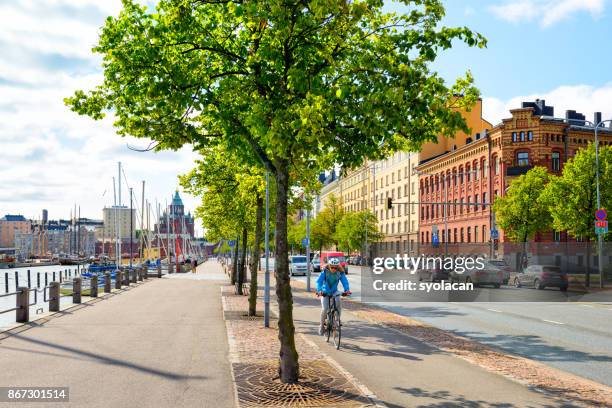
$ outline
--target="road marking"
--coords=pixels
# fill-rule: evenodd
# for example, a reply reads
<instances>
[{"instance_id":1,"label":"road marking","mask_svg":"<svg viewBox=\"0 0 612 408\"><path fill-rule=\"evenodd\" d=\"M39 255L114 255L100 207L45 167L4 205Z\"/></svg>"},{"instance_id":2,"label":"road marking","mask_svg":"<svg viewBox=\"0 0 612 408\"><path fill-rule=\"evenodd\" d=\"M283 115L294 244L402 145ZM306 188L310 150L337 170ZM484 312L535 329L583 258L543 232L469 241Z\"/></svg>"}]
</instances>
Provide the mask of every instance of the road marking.
<instances>
[{"instance_id":1,"label":"road marking","mask_svg":"<svg viewBox=\"0 0 612 408\"><path fill-rule=\"evenodd\" d=\"M581 306L585 307L594 308L595 306L587 304L581 304Z\"/></svg>"},{"instance_id":2,"label":"road marking","mask_svg":"<svg viewBox=\"0 0 612 408\"><path fill-rule=\"evenodd\" d=\"M551 320L543 319L542 320L542 321L554 324L563 325L566 323Z\"/></svg>"},{"instance_id":3,"label":"road marking","mask_svg":"<svg viewBox=\"0 0 612 408\"><path fill-rule=\"evenodd\" d=\"M493 309L488 308L487 310L498 313L503 313L501 310Z\"/></svg>"}]
</instances>

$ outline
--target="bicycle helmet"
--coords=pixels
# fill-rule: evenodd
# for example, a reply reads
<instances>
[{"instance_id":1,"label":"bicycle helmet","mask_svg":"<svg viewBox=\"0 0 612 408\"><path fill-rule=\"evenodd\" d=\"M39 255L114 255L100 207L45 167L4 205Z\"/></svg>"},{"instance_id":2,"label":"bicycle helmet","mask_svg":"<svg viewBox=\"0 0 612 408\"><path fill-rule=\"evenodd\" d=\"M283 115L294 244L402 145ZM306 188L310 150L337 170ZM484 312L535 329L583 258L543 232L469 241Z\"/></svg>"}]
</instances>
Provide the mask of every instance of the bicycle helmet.
<instances>
[{"instance_id":1,"label":"bicycle helmet","mask_svg":"<svg viewBox=\"0 0 612 408\"><path fill-rule=\"evenodd\" d=\"M340 261L336 258L331 258L328 263L330 266L334 266L338 267L340 265Z\"/></svg>"}]
</instances>

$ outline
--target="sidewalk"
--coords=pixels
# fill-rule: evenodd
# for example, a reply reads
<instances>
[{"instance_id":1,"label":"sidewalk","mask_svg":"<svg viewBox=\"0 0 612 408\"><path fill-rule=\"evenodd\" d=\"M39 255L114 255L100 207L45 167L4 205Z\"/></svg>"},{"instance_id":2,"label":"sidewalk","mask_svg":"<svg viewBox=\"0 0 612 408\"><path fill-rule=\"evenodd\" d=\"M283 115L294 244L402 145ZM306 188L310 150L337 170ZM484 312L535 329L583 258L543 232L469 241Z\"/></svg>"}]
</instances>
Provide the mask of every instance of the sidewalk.
<instances>
[{"instance_id":1,"label":"sidewalk","mask_svg":"<svg viewBox=\"0 0 612 408\"><path fill-rule=\"evenodd\" d=\"M159 279L151 279L136 290L129 290L105 300L66 312L63 316L51 319L42 325L20 332L0 341L0 386L70 387L70 404L19 403L20 407L66 406L85 407L233 407L233 390L228 359L228 347L219 296L220 276L209 274L205 264L198 267L198 273L173 275ZM1 402L0 406L10 406Z\"/></svg>"}]
</instances>

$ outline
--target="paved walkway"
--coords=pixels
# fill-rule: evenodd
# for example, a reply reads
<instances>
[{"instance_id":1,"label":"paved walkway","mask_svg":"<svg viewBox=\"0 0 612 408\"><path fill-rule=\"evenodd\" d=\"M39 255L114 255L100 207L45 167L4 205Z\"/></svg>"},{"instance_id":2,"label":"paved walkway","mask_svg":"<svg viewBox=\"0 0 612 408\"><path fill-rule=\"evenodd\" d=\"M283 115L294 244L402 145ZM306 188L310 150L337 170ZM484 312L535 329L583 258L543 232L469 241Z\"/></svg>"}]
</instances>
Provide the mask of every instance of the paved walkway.
<instances>
[{"instance_id":1,"label":"paved walkway","mask_svg":"<svg viewBox=\"0 0 612 408\"><path fill-rule=\"evenodd\" d=\"M0 341L0 386L43 386L70 387L70 403L65 406L96 407L234 407L234 395L228 357L228 347L219 293L219 276L204 272L207 268L203 263L195 274L182 274L160 279L155 279L105 300L68 312L63 316ZM40 407L46 405L38 403L21 403L20 407ZM64 406L56 403L47 405L54 407Z\"/></svg>"}]
</instances>

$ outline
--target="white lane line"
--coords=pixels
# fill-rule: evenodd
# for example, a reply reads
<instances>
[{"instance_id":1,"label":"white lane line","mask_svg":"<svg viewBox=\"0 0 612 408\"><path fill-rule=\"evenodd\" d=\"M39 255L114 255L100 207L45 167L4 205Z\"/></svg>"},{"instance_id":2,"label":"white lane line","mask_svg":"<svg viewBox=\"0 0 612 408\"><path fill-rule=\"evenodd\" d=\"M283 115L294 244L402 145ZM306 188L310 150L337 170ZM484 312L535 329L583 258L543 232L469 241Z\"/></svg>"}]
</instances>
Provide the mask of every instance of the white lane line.
<instances>
[{"instance_id":1,"label":"white lane line","mask_svg":"<svg viewBox=\"0 0 612 408\"><path fill-rule=\"evenodd\" d=\"M587 304L581 304L580 306L592 308L596 307L595 306Z\"/></svg>"},{"instance_id":2,"label":"white lane line","mask_svg":"<svg viewBox=\"0 0 612 408\"><path fill-rule=\"evenodd\" d=\"M566 323L551 320L543 319L542 320L542 321L554 324L560 325L564 325Z\"/></svg>"},{"instance_id":3,"label":"white lane line","mask_svg":"<svg viewBox=\"0 0 612 408\"><path fill-rule=\"evenodd\" d=\"M504 313L500 310L487 308L487 310L498 313Z\"/></svg>"}]
</instances>

